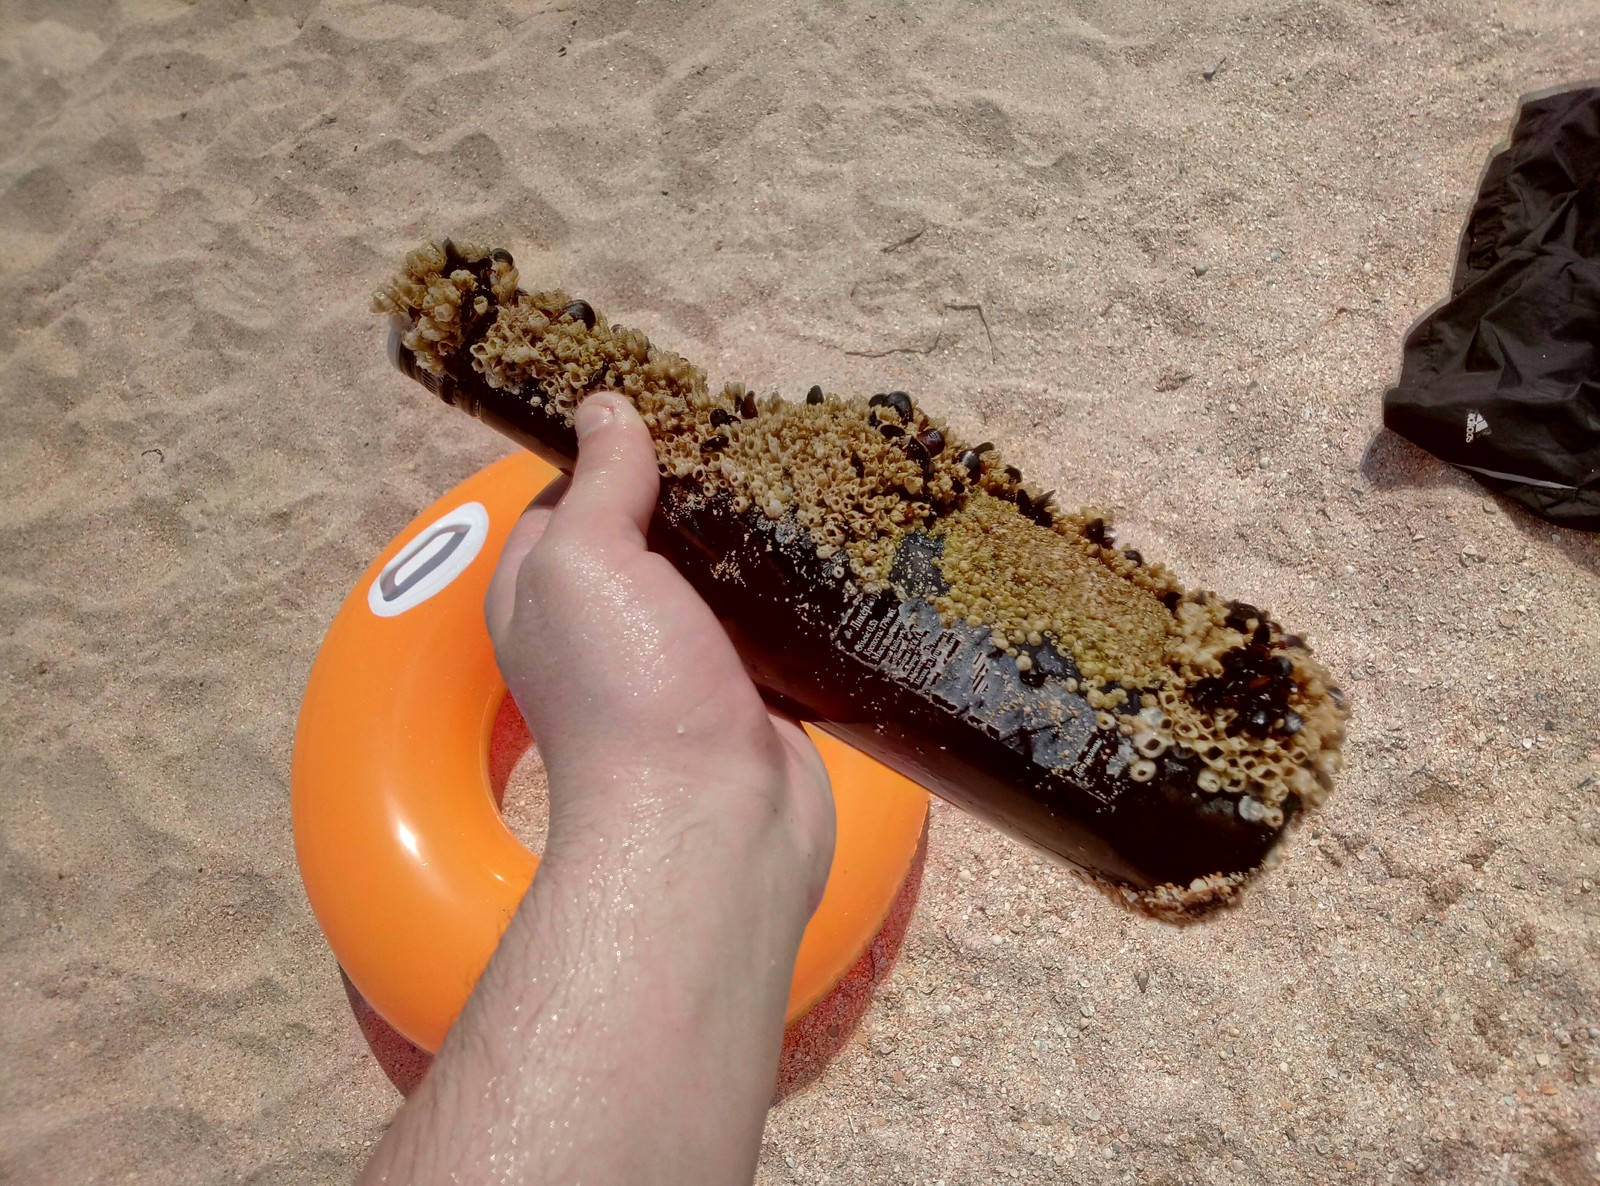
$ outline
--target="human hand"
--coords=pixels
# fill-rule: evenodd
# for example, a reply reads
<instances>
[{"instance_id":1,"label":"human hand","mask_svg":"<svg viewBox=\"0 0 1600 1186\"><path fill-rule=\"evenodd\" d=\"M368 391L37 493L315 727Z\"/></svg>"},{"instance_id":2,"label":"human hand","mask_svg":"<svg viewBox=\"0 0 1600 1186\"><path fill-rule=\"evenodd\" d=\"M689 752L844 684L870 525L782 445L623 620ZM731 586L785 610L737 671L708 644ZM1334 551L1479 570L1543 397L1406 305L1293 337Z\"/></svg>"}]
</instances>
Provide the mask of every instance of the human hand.
<instances>
[{"instance_id":1,"label":"human hand","mask_svg":"<svg viewBox=\"0 0 1600 1186\"><path fill-rule=\"evenodd\" d=\"M833 804L822 759L799 728L768 713L714 614L670 564L645 546L659 485L653 442L635 409L621 396L601 393L578 409L579 456L571 484L533 506L512 530L486 599L486 617L502 672L542 752L550 784L550 827L539 872L418 1093L408 1102L368 1166L365 1183L585 1182L744 1186L753 1176L767 1104L773 1091L788 994L800 938L826 883L833 845Z\"/></svg>"},{"instance_id":2,"label":"human hand","mask_svg":"<svg viewBox=\"0 0 1600 1186\"><path fill-rule=\"evenodd\" d=\"M794 723L769 713L714 614L669 562L646 548L645 535L660 488L653 442L628 400L605 392L590 398L576 414L580 453L572 481L555 483L524 515L510 534L486 599L486 617L501 671L537 742L550 776L550 821L546 856L613 843L670 843L686 829L776 825L787 842L810 909L820 897L832 851L833 811L825 770L813 744Z\"/></svg>"}]
</instances>

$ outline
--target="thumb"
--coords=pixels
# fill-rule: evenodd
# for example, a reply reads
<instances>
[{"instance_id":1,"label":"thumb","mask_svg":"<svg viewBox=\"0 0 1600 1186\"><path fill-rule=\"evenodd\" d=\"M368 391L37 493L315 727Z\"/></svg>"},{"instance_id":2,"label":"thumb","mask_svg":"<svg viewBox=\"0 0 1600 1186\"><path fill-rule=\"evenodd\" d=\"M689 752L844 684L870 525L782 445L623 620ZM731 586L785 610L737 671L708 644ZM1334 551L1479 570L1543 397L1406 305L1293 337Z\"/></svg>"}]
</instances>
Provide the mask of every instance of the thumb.
<instances>
[{"instance_id":1,"label":"thumb","mask_svg":"<svg viewBox=\"0 0 1600 1186\"><path fill-rule=\"evenodd\" d=\"M603 548L618 542L640 548L659 495L659 477L654 443L640 415L627 398L615 392L602 392L588 398L579 408L574 422L580 449L570 486L548 525L551 538L570 536Z\"/></svg>"}]
</instances>

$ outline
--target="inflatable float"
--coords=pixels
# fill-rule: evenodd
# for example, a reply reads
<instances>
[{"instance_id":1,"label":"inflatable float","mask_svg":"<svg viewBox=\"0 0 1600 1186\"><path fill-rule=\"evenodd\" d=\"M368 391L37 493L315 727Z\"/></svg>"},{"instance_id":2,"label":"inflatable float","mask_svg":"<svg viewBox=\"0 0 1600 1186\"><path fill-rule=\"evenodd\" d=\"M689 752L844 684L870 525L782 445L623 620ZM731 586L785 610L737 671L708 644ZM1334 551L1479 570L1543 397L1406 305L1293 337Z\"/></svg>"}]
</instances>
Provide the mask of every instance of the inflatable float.
<instances>
[{"instance_id":1,"label":"inflatable float","mask_svg":"<svg viewBox=\"0 0 1600 1186\"><path fill-rule=\"evenodd\" d=\"M483 469L423 511L374 561L340 609L315 660L302 704L293 753L291 793L295 848L310 904L339 963L355 988L385 1021L420 1048L437 1051L537 871L538 860L503 823L489 777L491 731L507 694L482 617L484 594L511 525L558 470L523 452ZM833 988L866 950L891 909L916 856L927 813L927 794L919 786L838 740L812 731L832 779L837 815L837 847L826 891L800 945L786 1016L792 1024Z\"/></svg>"}]
</instances>

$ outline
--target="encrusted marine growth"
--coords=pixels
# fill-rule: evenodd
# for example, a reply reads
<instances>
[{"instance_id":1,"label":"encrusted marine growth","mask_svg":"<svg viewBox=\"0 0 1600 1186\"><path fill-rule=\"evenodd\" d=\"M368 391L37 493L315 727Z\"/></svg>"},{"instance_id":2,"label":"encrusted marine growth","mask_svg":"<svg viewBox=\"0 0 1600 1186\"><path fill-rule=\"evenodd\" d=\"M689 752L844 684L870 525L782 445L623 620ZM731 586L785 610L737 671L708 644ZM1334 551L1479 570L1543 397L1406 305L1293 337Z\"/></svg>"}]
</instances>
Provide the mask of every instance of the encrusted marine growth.
<instances>
[{"instance_id":1,"label":"encrusted marine growth","mask_svg":"<svg viewBox=\"0 0 1600 1186\"><path fill-rule=\"evenodd\" d=\"M376 309L394 315L419 368L441 376L466 348L474 371L495 391L514 393L569 421L587 393L612 388L631 398L652 433L662 474L688 481L701 498L799 525L837 579L870 593L894 588L894 561L911 533L934 540L943 589L920 591L946 621L989 631L993 647L1011 657L1025 680L1040 678L1041 647L1071 662L1071 688L1133 745L1132 779L1150 779L1169 750L1201 764L1197 785L1210 794L1237 796L1240 817L1278 826L1299 806L1320 803L1339 764L1345 714L1342 698L1305 644L1251 606L1184 589L1168 570L1119 545L1104 514L1058 508L1051 493L1035 492L989 443L968 444L901 391L849 397L813 388L796 403L731 382L713 390L701 369L559 290L523 292L511 256L447 243L412 251L401 273L376 295Z\"/></svg>"}]
</instances>

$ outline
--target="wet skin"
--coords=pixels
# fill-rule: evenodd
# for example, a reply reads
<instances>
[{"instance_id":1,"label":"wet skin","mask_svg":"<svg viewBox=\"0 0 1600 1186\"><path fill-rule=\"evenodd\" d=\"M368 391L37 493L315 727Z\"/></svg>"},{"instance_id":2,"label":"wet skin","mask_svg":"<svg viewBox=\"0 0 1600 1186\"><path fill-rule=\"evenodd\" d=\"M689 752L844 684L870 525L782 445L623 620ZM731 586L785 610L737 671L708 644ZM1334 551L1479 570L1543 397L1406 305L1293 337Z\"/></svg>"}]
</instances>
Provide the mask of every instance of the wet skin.
<instances>
[{"instance_id":1,"label":"wet skin","mask_svg":"<svg viewBox=\"0 0 1600 1186\"><path fill-rule=\"evenodd\" d=\"M832 803L821 759L798 726L770 715L713 613L665 559L646 550L644 533L657 500L658 479L651 437L628 400L605 393L591 397L578 412L579 457L571 484L531 507L511 533L484 607L501 670L540 747L550 776L550 830L540 870L424 1084L403 1108L369 1164L363 1183L749 1183L781 1046L785 1006L799 940L825 884L833 846Z\"/></svg>"}]
</instances>

